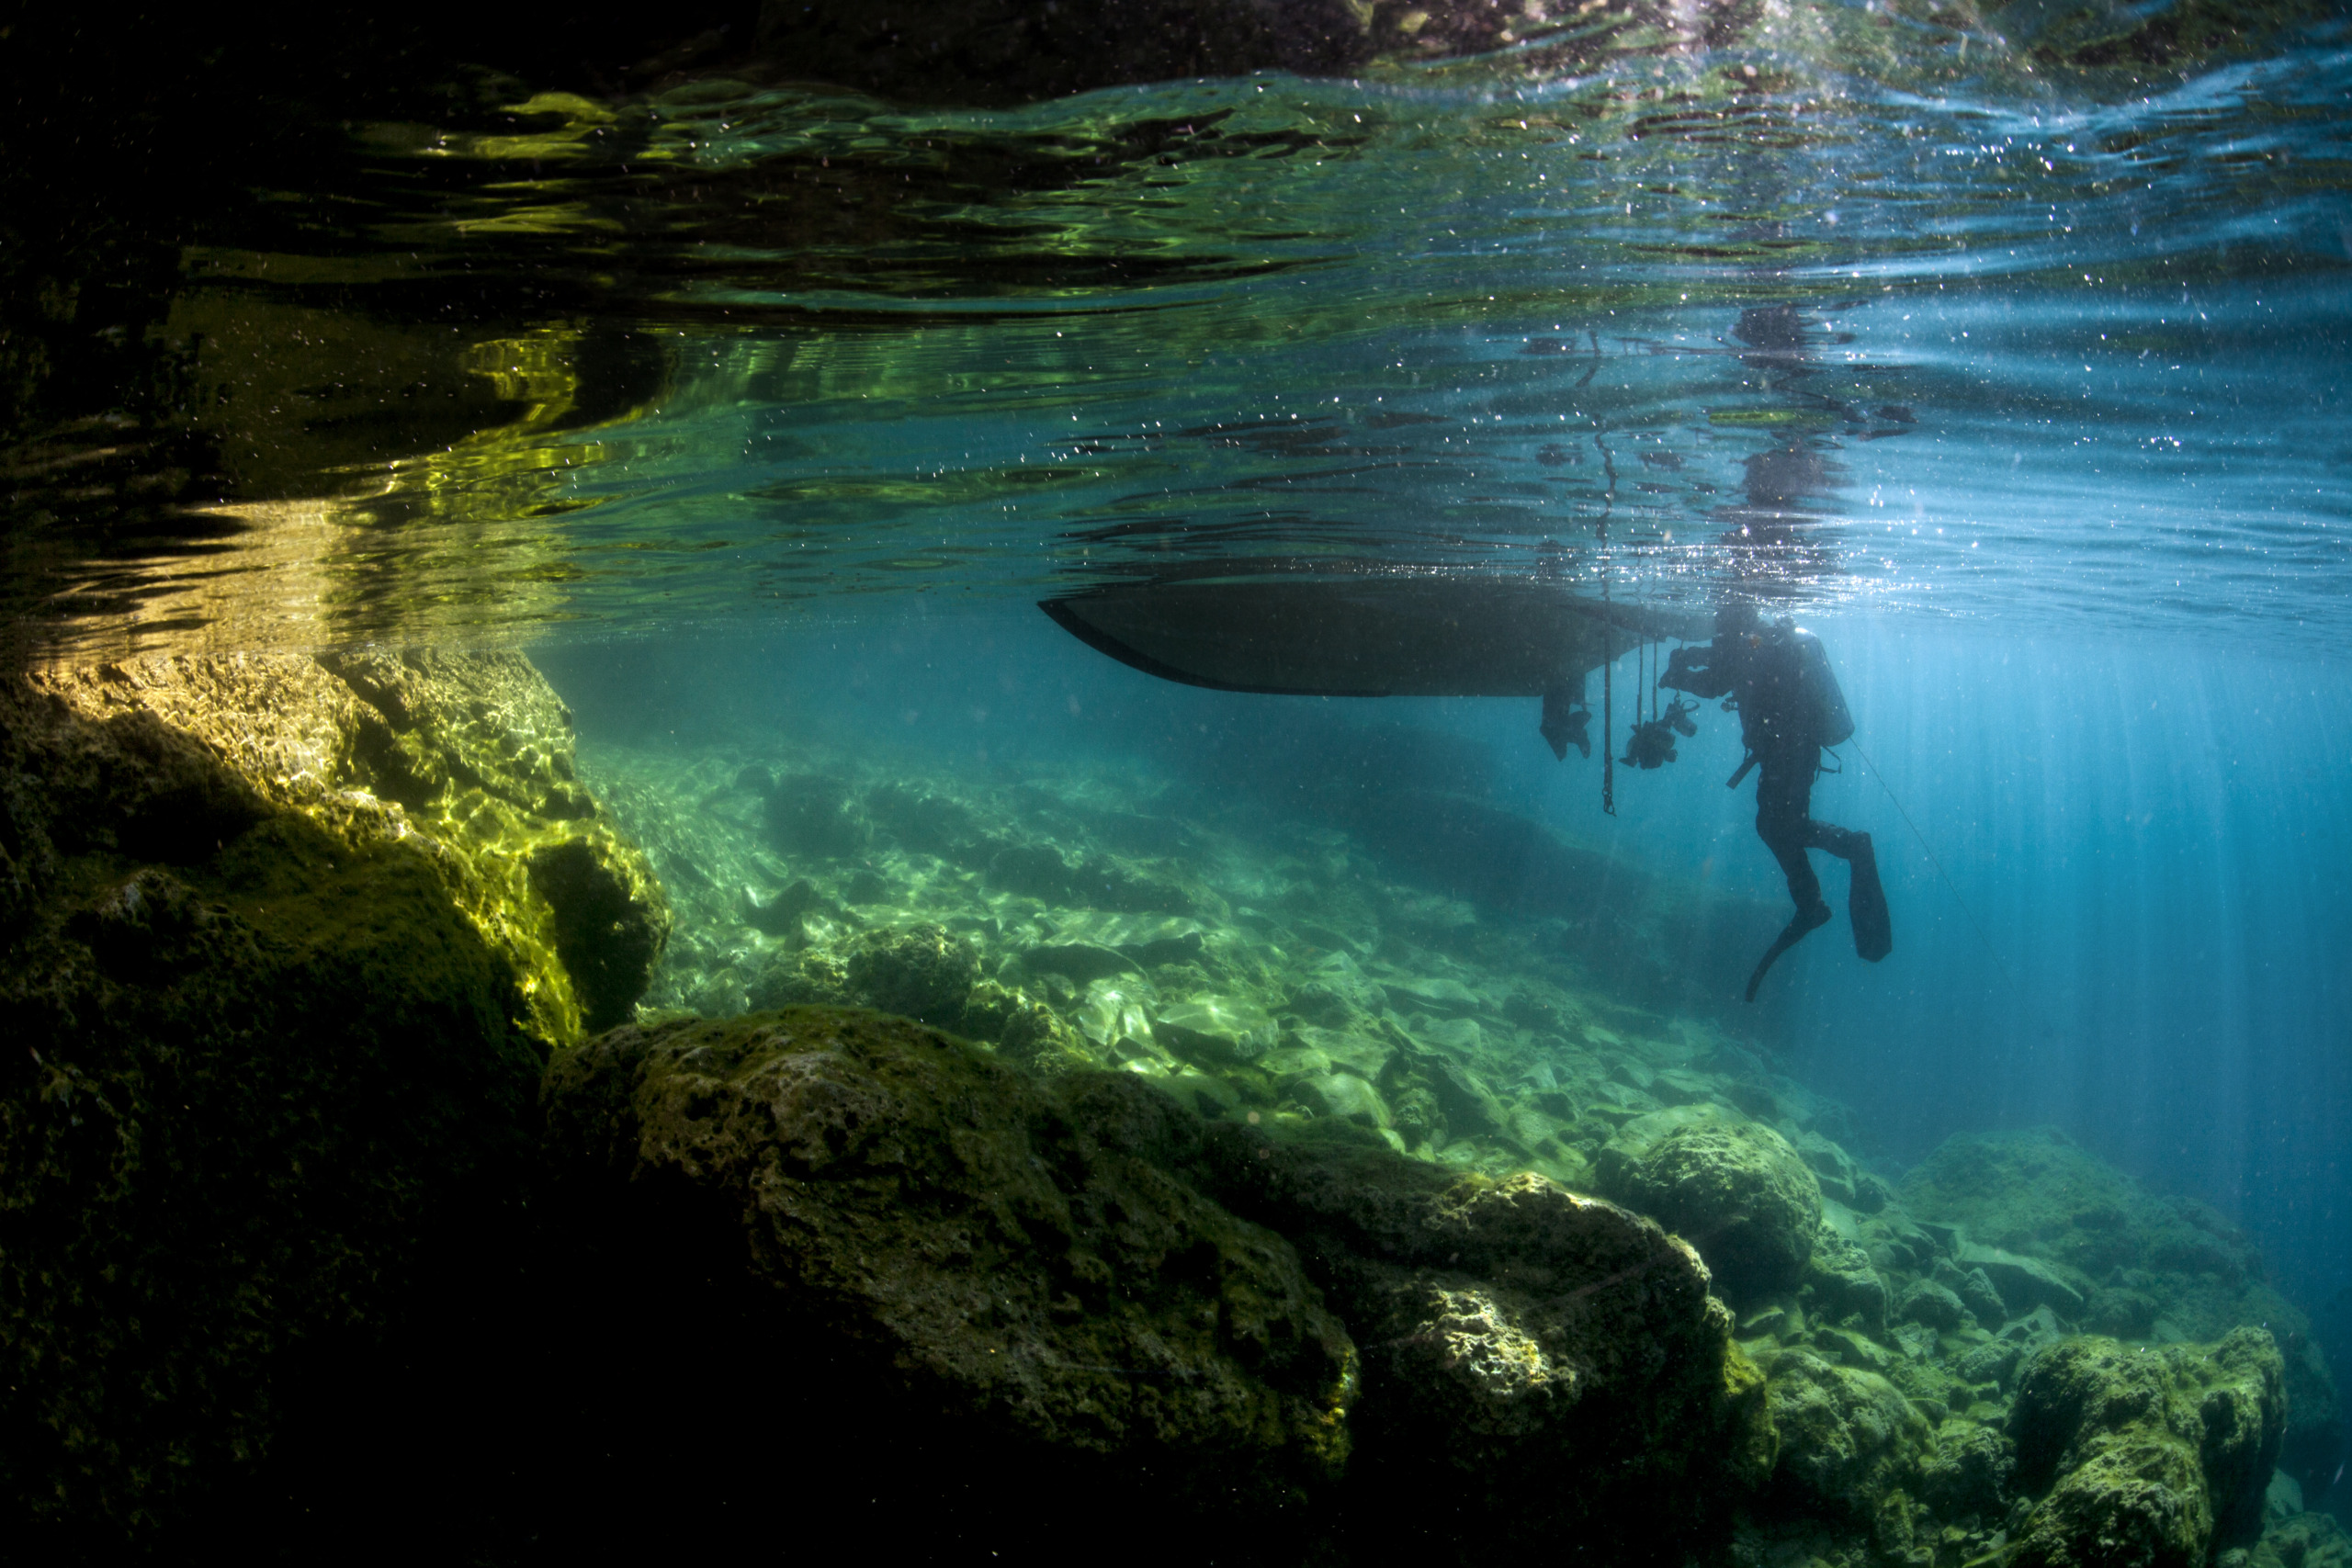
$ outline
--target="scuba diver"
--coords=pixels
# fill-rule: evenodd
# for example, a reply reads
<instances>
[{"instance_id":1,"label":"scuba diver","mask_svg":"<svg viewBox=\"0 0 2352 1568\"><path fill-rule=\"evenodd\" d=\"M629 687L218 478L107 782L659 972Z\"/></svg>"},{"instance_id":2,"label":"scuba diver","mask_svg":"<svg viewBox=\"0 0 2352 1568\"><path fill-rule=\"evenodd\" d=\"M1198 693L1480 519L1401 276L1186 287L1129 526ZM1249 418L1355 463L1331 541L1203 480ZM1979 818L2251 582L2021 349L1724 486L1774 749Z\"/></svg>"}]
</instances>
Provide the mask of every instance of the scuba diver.
<instances>
[{"instance_id":1,"label":"scuba diver","mask_svg":"<svg viewBox=\"0 0 2352 1568\"><path fill-rule=\"evenodd\" d=\"M1809 802L1822 749L1849 739L1854 728L1819 639L1803 628L1762 623L1753 604L1733 600L1718 609L1713 643L1678 649L1659 684L1702 698L1732 695L1740 715L1747 758L1727 784L1736 788L1752 769L1758 773L1756 829L1785 874L1796 911L1752 972L1745 996L1752 1003L1769 969L1783 953L1832 918L1806 852L1817 847L1849 863L1849 916L1858 955L1874 964L1893 950L1890 918L1870 835L1812 819Z\"/></svg>"}]
</instances>

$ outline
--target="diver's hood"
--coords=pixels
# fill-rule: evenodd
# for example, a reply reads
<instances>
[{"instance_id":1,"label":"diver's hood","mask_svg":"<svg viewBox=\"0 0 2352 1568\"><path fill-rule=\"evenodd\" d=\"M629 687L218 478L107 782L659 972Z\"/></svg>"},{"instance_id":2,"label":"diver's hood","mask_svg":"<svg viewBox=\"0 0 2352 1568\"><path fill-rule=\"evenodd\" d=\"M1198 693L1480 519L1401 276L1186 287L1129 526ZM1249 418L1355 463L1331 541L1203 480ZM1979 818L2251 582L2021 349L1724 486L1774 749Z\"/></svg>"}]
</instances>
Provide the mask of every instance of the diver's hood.
<instances>
[{"instance_id":1,"label":"diver's hood","mask_svg":"<svg viewBox=\"0 0 2352 1568\"><path fill-rule=\"evenodd\" d=\"M1041 608L1069 632L1100 651L1154 676L1193 685L1245 693L1346 696L1534 696L1581 692L1586 672L1649 639L1704 636L1703 622L1670 612L1602 603L1552 583L1368 576L1354 580L1194 581L1102 588L1041 603Z\"/></svg>"}]
</instances>

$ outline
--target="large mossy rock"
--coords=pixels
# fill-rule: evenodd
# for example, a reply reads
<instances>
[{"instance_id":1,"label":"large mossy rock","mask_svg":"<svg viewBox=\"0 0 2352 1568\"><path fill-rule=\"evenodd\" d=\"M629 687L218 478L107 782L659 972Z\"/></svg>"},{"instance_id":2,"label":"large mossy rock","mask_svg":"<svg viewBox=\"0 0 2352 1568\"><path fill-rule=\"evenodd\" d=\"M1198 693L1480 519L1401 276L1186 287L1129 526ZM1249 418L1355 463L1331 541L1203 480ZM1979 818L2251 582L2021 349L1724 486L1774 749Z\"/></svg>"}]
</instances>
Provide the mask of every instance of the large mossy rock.
<instances>
[{"instance_id":1,"label":"large mossy rock","mask_svg":"<svg viewBox=\"0 0 2352 1568\"><path fill-rule=\"evenodd\" d=\"M1656 1219L1697 1247L1726 1299L1740 1306L1798 1283L1814 1252L1823 1216L1819 1182L1811 1169L1781 1135L1769 1127L1723 1115L1666 1111L1634 1120L1602 1149L1596 1167L1601 1188L1610 1197Z\"/></svg>"},{"instance_id":2,"label":"large mossy rock","mask_svg":"<svg viewBox=\"0 0 2352 1568\"><path fill-rule=\"evenodd\" d=\"M2018 1484L2026 1495L2043 1494L2015 1543L2008 1562L2021 1568L2196 1568L2216 1551L2254 1542L2262 1529L2264 1499L2285 1429L2284 1369L2275 1343L2263 1329L2238 1329L2215 1345L2137 1348L2096 1337L2065 1340L2037 1354L2021 1374L2010 1427L2018 1445Z\"/></svg>"},{"instance_id":3,"label":"large mossy rock","mask_svg":"<svg viewBox=\"0 0 2352 1568\"><path fill-rule=\"evenodd\" d=\"M775 1359L739 1362L743 1401L769 1406L774 1463L814 1473L828 1462L827 1403L842 1403L842 1427L963 1455L974 1476L1034 1472L1061 1490L1131 1490L1141 1475L1170 1517L1227 1506L1263 1515L1334 1479L1344 1464L1357 1372L1356 1350L1282 1237L1235 1216L1149 1161L1093 1135L1049 1085L909 1020L813 1006L729 1021L621 1029L557 1059L548 1078L548 1150L564 1212L617 1278L683 1270L729 1279L751 1332L778 1347ZM691 1258L678 1259L678 1237L696 1238Z\"/></svg>"},{"instance_id":4,"label":"large mossy rock","mask_svg":"<svg viewBox=\"0 0 2352 1568\"><path fill-rule=\"evenodd\" d=\"M1904 1177L1900 1201L1916 1217L1953 1235L1962 1269L1981 1268L2016 1314L2044 1304L2087 1330L2124 1340L2218 1340L2238 1326L2266 1326L2281 1345L2290 1412L2279 1463L2307 1486L2319 1486L2335 1472L2343 1438L2342 1408L2333 1377L2305 1314L2267 1283L2263 1258L2248 1237L2208 1207L2192 1200L2156 1197L2052 1126L1955 1135Z\"/></svg>"},{"instance_id":5,"label":"large mossy rock","mask_svg":"<svg viewBox=\"0 0 2352 1568\"><path fill-rule=\"evenodd\" d=\"M1790 1349L1766 1359L1770 1408L1781 1439L1778 1480L1807 1506L1836 1516L1850 1513L1867 1519L1881 1512L1897 1488L1917 1489L1921 1469L1932 1453L1929 1424L1886 1378L1870 1371L1835 1364L1810 1349Z\"/></svg>"},{"instance_id":6,"label":"large mossy rock","mask_svg":"<svg viewBox=\"0 0 2352 1568\"><path fill-rule=\"evenodd\" d=\"M1692 1249L1651 1221L1529 1172L1499 1180L1452 1171L1370 1145L1276 1143L1241 1123L1212 1124L1189 1165L1224 1202L1291 1237L1365 1350L1364 1391L1357 1411L1356 1525L1369 1536L1453 1562L1570 1539L1617 1562L1672 1556L1707 1535L1726 1504L1769 1474L1777 1449L1760 1374L1729 1345L1730 1320Z\"/></svg>"},{"instance_id":7,"label":"large mossy rock","mask_svg":"<svg viewBox=\"0 0 2352 1568\"><path fill-rule=\"evenodd\" d=\"M1233 1561L1391 1561L1403 1541L1433 1562L1560 1540L1565 1529L1622 1561L1671 1558L1702 1535L1723 1502L1769 1473L1775 1453L1760 1375L1738 1358L1697 1255L1651 1222L1529 1175L1500 1181L1450 1172L1371 1145L1277 1142L1242 1122L1207 1122L1135 1073L1028 1074L911 1021L856 1010L802 1006L734 1021L624 1028L557 1058L547 1082L551 1207L584 1270L564 1296L586 1303L584 1357L610 1340L633 1348L596 1375L660 1390L633 1440L681 1446L680 1475L789 1476L792 1490L851 1485L940 1519L988 1519L978 1537L1023 1551L1086 1544L1106 1517ZM715 1412L759 1411L753 1436ZM882 1472L858 1471L876 1447L892 1450Z\"/></svg>"},{"instance_id":8,"label":"large mossy rock","mask_svg":"<svg viewBox=\"0 0 2352 1568\"><path fill-rule=\"evenodd\" d=\"M164 730L191 743L203 769L268 810L305 817L345 841L407 843L435 861L447 897L518 975L529 1032L551 1047L627 1021L667 940L672 916L645 856L618 833L576 774L571 714L523 655L416 652L162 658L29 676L18 707L60 734L74 723L96 736ZM226 842L202 809L183 821L165 807L140 805L122 852L185 863ZM106 790L182 788L168 780L132 785L118 767ZM70 771L79 744L61 738L58 753ZM66 791L76 786L69 770L52 782ZM37 784L59 803L66 794Z\"/></svg>"},{"instance_id":9,"label":"large mossy rock","mask_svg":"<svg viewBox=\"0 0 2352 1568\"><path fill-rule=\"evenodd\" d=\"M8 958L0 990L8 1043L0 1064L0 1531L25 1561L115 1555L208 1508L237 1510L291 1420L362 1397L387 1344L435 1301L445 1309L497 1241L528 1168L542 1023L570 1015L543 1004L564 977L539 941L553 917L526 896L526 862L495 865L470 842L424 834L402 809L347 787L373 745L376 771L489 767L488 743L403 749L403 737L483 726L480 714L408 710L400 728L314 660L187 660L46 677L0 689L0 918ZM488 692L520 682L528 666L442 664L445 689ZM594 807L551 773L538 807L565 792L541 841L581 833Z\"/></svg>"}]
</instances>

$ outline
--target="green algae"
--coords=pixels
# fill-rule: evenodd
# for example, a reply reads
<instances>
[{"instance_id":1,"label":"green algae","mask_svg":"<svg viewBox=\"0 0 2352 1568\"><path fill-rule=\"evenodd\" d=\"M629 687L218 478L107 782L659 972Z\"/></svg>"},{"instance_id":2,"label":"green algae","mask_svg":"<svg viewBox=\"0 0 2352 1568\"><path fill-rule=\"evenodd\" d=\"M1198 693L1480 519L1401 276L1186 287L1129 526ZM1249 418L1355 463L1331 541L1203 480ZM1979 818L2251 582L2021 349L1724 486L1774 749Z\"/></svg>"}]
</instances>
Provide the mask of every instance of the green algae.
<instances>
[{"instance_id":1,"label":"green algae","mask_svg":"<svg viewBox=\"0 0 2352 1568\"><path fill-rule=\"evenodd\" d=\"M1013 1443L1046 1458L1112 1454L1158 1473L1161 1489L1258 1508L1333 1479L1344 1465L1358 1356L1283 1241L1170 1180L1158 1168L1092 1136L1050 1086L952 1039L885 1014L805 1007L725 1021L679 1021L616 1032L558 1058L548 1075L551 1146L573 1192L611 1181L672 1194L648 1224L698 1200L741 1217L741 1254L753 1273L802 1299L797 1315L823 1317L872 1380L861 1397L903 1401L905 1420L952 1419L981 1448Z\"/></svg>"},{"instance_id":2,"label":"green algae","mask_svg":"<svg viewBox=\"0 0 2352 1568\"><path fill-rule=\"evenodd\" d=\"M136 711L93 722L20 687L1 706L11 861L28 870L6 912L11 958L4 998L17 1044L0 1086L0 1337L7 1348L0 1485L15 1544L43 1555L115 1552L256 1473L284 1420L415 1308L434 1280L466 1265L523 1168L540 1052L518 1022L525 1013L516 969L453 904L444 866L419 843L370 835L272 804L192 738Z\"/></svg>"},{"instance_id":3,"label":"green algae","mask_svg":"<svg viewBox=\"0 0 2352 1568\"><path fill-rule=\"evenodd\" d=\"M2007 1561L2037 1568L2093 1563L2192 1568L2220 1549L2251 1543L2260 1533L2263 1500L2285 1429L2284 1367L2268 1333L2242 1327L2216 1345L2134 1349L2097 1337L2069 1340L2039 1354L2021 1380L2012 1427L2018 1438L2018 1483L2029 1492L2044 1492Z\"/></svg>"},{"instance_id":4,"label":"green algae","mask_svg":"<svg viewBox=\"0 0 2352 1568\"><path fill-rule=\"evenodd\" d=\"M435 867L446 895L514 970L522 1000L518 1021L548 1049L579 1038L591 1016L602 1027L625 1017L668 935L669 910L650 868L578 781L570 714L521 655L348 654L168 658L35 675L30 686L89 723L154 723L195 742L194 752L253 802L251 809L293 812L350 843L404 842ZM189 855L204 849L202 822L165 829Z\"/></svg>"}]
</instances>

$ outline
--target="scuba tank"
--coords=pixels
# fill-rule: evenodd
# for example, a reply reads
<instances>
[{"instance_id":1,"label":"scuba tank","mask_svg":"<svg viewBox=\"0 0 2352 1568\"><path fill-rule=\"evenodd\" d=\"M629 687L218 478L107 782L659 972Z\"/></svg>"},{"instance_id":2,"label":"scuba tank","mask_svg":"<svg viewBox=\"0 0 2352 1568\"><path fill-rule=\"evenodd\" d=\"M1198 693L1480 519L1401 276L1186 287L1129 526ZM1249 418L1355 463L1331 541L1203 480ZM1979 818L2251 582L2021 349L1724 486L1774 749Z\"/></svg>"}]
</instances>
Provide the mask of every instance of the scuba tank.
<instances>
[{"instance_id":1,"label":"scuba tank","mask_svg":"<svg viewBox=\"0 0 2352 1568\"><path fill-rule=\"evenodd\" d=\"M1792 626L1785 632L1797 656L1797 712L1803 721L1810 721L1817 745L1835 748L1851 738L1856 728L1819 637L1809 630Z\"/></svg>"}]
</instances>

